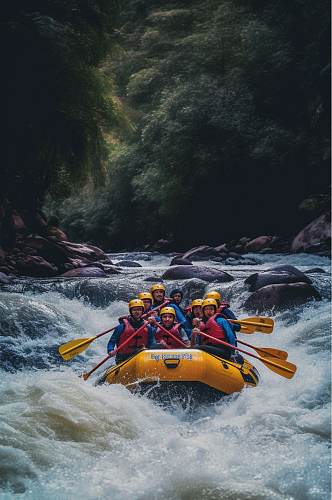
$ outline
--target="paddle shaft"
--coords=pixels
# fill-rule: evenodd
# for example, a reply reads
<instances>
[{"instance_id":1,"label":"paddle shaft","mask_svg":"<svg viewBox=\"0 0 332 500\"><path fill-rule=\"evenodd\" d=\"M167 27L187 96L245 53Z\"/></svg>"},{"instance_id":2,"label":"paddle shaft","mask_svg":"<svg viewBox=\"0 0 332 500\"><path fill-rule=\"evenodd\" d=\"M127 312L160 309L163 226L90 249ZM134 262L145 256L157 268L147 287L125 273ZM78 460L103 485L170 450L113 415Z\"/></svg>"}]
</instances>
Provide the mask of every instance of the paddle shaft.
<instances>
[{"instance_id":1,"label":"paddle shaft","mask_svg":"<svg viewBox=\"0 0 332 500\"><path fill-rule=\"evenodd\" d=\"M175 340L181 345L185 348L189 348L188 347L184 342L169 331L162 326L159 323L157 328L159 328L165 333L171 337Z\"/></svg>"},{"instance_id":2,"label":"paddle shaft","mask_svg":"<svg viewBox=\"0 0 332 500\"><path fill-rule=\"evenodd\" d=\"M213 337L203 332L200 332L200 335L202 335L212 340L215 342L219 343L228 347L235 351L238 351L250 356L264 363L269 364L276 367L284 370L291 373L293 371L286 367L279 365L279 364L269 360L265 358L262 358L242 349L234 346L230 344L219 339Z\"/></svg>"},{"instance_id":3,"label":"paddle shaft","mask_svg":"<svg viewBox=\"0 0 332 500\"><path fill-rule=\"evenodd\" d=\"M143 314L141 318L143 319L147 317L153 313L153 311L155 311L161 308L169 303L169 301L167 301L162 304L154 309ZM115 330L116 326L113 327L98 334L91 340L88 342L91 342L104 335L114 330ZM129 316L122 316L124 317L120 317L120 319L125 319ZM88 343L87 341L86 343ZM83 345L82 343L81 345Z\"/></svg>"},{"instance_id":4,"label":"paddle shaft","mask_svg":"<svg viewBox=\"0 0 332 500\"><path fill-rule=\"evenodd\" d=\"M251 322L243 320L227 320L233 323L247 326L260 327L269 327L269 325L256 322Z\"/></svg>"},{"instance_id":5,"label":"paddle shaft","mask_svg":"<svg viewBox=\"0 0 332 500\"><path fill-rule=\"evenodd\" d=\"M122 343L113 351L112 355L108 354L104 359L89 372L88 373L84 373L83 376L84 380L87 380L94 371L95 371L110 358L114 356L126 345L139 333L147 326L147 325L146 321L142 326L135 331L131 336Z\"/></svg>"},{"instance_id":6,"label":"paddle shaft","mask_svg":"<svg viewBox=\"0 0 332 500\"><path fill-rule=\"evenodd\" d=\"M237 342L242 344L255 350L258 352L262 352L263 354L263 356L267 354L264 348L259 348L250 344L247 343L239 340L237 338ZM272 352L269 352L269 356L275 357L278 359L282 359L284 358L279 358L281 357L277 355ZM285 353L285 351L278 351L281 353ZM270 348L265 348L268 349Z\"/></svg>"}]
</instances>

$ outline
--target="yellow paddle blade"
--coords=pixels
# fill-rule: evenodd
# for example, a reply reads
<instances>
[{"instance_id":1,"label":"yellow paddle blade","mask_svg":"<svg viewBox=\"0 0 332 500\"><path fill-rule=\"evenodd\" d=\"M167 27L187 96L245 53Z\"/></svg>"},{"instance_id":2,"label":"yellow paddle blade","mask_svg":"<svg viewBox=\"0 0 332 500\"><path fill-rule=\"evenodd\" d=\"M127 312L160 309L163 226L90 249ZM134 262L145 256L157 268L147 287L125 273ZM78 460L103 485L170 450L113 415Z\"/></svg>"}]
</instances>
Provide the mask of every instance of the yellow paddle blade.
<instances>
[{"instance_id":1,"label":"yellow paddle blade","mask_svg":"<svg viewBox=\"0 0 332 500\"><path fill-rule=\"evenodd\" d=\"M58 350L59 354L61 355L64 360L70 360L74 357L83 352L88 346L96 337L91 337L89 338L85 338L77 339L70 341L67 343L60 346Z\"/></svg>"},{"instance_id":2,"label":"yellow paddle blade","mask_svg":"<svg viewBox=\"0 0 332 500\"><path fill-rule=\"evenodd\" d=\"M243 331L243 333L253 333L250 328L254 327L254 331L267 334L272 333L274 326L274 321L272 318L266 317L248 317L250 318L239 319L241 320L237 320L233 321L241 325L246 326L251 330L247 332Z\"/></svg>"},{"instance_id":3,"label":"yellow paddle blade","mask_svg":"<svg viewBox=\"0 0 332 500\"><path fill-rule=\"evenodd\" d=\"M277 358L283 360L287 360L289 354L285 351L273 348L259 348L255 347L254 349L259 353L265 357Z\"/></svg>"},{"instance_id":4,"label":"yellow paddle blade","mask_svg":"<svg viewBox=\"0 0 332 500\"><path fill-rule=\"evenodd\" d=\"M286 378L291 379L294 375L297 369L296 365L294 365L294 364L284 360L280 360L276 361L276 360L277 359L273 358L263 357L265 358L259 358L261 362L263 362L267 368L268 368L274 372Z\"/></svg>"},{"instance_id":5,"label":"yellow paddle blade","mask_svg":"<svg viewBox=\"0 0 332 500\"><path fill-rule=\"evenodd\" d=\"M240 329L240 333L244 333L249 334L255 333L255 327L253 326L251 326L240 324L241 328Z\"/></svg>"}]
</instances>

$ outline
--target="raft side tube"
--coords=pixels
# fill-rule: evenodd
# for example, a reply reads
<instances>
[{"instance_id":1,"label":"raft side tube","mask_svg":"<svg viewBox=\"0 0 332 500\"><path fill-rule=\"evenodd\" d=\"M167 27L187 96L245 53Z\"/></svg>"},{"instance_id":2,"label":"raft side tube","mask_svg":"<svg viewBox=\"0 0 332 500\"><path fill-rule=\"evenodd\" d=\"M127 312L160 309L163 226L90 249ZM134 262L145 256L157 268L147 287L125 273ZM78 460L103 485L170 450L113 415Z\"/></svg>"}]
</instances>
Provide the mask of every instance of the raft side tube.
<instances>
[{"instance_id":1,"label":"raft side tube","mask_svg":"<svg viewBox=\"0 0 332 500\"><path fill-rule=\"evenodd\" d=\"M107 370L103 378L106 383L111 384L119 383L128 387L139 384L150 384L154 382L182 383L200 383L225 394L230 394L241 391L246 386L255 386L258 382L258 372L246 359L243 365L227 360L198 349L151 350L141 351L125 361Z\"/></svg>"}]
</instances>

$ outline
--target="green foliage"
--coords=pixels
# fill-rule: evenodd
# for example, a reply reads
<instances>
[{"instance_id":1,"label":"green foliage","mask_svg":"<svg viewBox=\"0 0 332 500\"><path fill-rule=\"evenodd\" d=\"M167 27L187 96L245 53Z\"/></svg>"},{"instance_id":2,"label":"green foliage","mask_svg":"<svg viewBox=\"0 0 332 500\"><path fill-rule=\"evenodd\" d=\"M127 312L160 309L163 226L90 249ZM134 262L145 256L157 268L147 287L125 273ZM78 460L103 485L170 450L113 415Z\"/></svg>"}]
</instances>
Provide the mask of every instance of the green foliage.
<instances>
[{"instance_id":1,"label":"green foliage","mask_svg":"<svg viewBox=\"0 0 332 500\"><path fill-rule=\"evenodd\" d=\"M192 243L217 243L246 234L271 233L286 235L294 232L306 221L304 213L298 210L300 203L312 193L324 192L329 180L329 6L328 0L286 2L281 0L189 1L137 0L120 4L118 32L120 48L109 63L108 72L113 75L118 92L134 120L133 133L128 136L117 153L111 155L105 187L87 204L81 197L82 209L66 216L67 230L73 223L81 238L90 239L114 248L138 245L174 234L176 245L186 247ZM80 218L84 212L84 223Z\"/></svg>"},{"instance_id":2,"label":"green foliage","mask_svg":"<svg viewBox=\"0 0 332 500\"><path fill-rule=\"evenodd\" d=\"M16 207L33 208L39 207L47 190L53 189L55 193L69 191L74 180L82 179L89 171L100 177L105 156L105 147L103 132L113 121L113 105L109 95L109 82L98 67L109 50L112 25L116 3L108 0L94 0L87 2L80 0L34 0L28 3L21 0L14 0L3 7L1 28L2 72L1 89L2 109L8 109L8 125L4 131L3 139L9 152L0 174L0 196L9 198Z\"/></svg>"}]
</instances>

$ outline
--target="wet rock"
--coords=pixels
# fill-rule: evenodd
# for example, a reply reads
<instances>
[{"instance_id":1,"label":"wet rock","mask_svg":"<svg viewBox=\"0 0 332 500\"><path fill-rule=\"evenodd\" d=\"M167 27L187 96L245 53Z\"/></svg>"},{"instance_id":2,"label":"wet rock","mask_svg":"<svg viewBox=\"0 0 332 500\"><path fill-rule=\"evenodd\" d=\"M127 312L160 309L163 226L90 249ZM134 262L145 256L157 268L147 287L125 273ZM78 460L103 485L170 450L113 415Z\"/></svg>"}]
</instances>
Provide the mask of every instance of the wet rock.
<instances>
[{"instance_id":1,"label":"wet rock","mask_svg":"<svg viewBox=\"0 0 332 500\"><path fill-rule=\"evenodd\" d=\"M243 246L245 246L250 240L251 242L251 238L247 237L244 237L240 238L238 243L242 245Z\"/></svg>"},{"instance_id":2,"label":"wet rock","mask_svg":"<svg viewBox=\"0 0 332 500\"><path fill-rule=\"evenodd\" d=\"M260 254L268 254L273 253L273 249L270 247L266 247L259 251Z\"/></svg>"},{"instance_id":3,"label":"wet rock","mask_svg":"<svg viewBox=\"0 0 332 500\"><path fill-rule=\"evenodd\" d=\"M170 266L179 265L192 265L192 262L188 259L184 258L180 256L176 256L171 260L170 265Z\"/></svg>"},{"instance_id":4,"label":"wet rock","mask_svg":"<svg viewBox=\"0 0 332 500\"><path fill-rule=\"evenodd\" d=\"M56 265L56 266L60 266L69 261L69 254L67 250L63 247L59 245L55 241L39 236L28 236L22 240L20 246L23 250L27 249L29 250L33 249L34 253L42 257L46 260Z\"/></svg>"},{"instance_id":5,"label":"wet rock","mask_svg":"<svg viewBox=\"0 0 332 500\"><path fill-rule=\"evenodd\" d=\"M230 251L228 254L228 257L235 258L233 259L237 259L241 258L240 254L234 251Z\"/></svg>"},{"instance_id":6,"label":"wet rock","mask_svg":"<svg viewBox=\"0 0 332 500\"><path fill-rule=\"evenodd\" d=\"M68 237L64 231L63 231L58 227L52 226L48 226L47 231L48 236L50 236L62 241L68 241Z\"/></svg>"},{"instance_id":7,"label":"wet rock","mask_svg":"<svg viewBox=\"0 0 332 500\"><path fill-rule=\"evenodd\" d=\"M221 253L226 253L228 252L228 248L226 243L222 244L218 246L214 247L215 249L218 253L223 252Z\"/></svg>"},{"instance_id":8,"label":"wet rock","mask_svg":"<svg viewBox=\"0 0 332 500\"><path fill-rule=\"evenodd\" d=\"M103 270L98 267L85 267L83 268L78 268L70 270L66 272L61 275L63 277L107 277L107 276L104 270Z\"/></svg>"},{"instance_id":9,"label":"wet rock","mask_svg":"<svg viewBox=\"0 0 332 500\"><path fill-rule=\"evenodd\" d=\"M268 285L277 284L295 283L302 282L310 284L312 283L310 279L303 273L299 270L293 266L287 265L277 266L268 270L251 275L245 280L245 284L249 284L250 286L249 291L255 291L259 289Z\"/></svg>"},{"instance_id":10,"label":"wet rock","mask_svg":"<svg viewBox=\"0 0 332 500\"><path fill-rule=\"evenodd\" d=\"M270 245L272 238L271 236L261 236L249 241L246 245L246 251L249 252L255 252L261 250L266 247Z\"/></svg>"},{"instance_id":11,"label":"wet rock","mask_svg":"<svg viewBox=\"0 0 332 500\"><path fill-rule=\"evenodd\" d=\"M213 268L201 267L192 265L194 266L175 266L170 268L162 275L162 279L167 280L173 280L188 279L195 278L210 282L225 282L232 281L235 279L227 273Z\"/></svg>"},{"instance_id":12,"label":"wet rock","mask_svg":"<svg viewBox=\"0 0 332 500\"><path fill-rule=\"evenodd\" d=\"M213 247L205 245L200 245L202 246L195 247L183 254L183 258L185 259L194 260L204 260L214 256L218 256L219 252Z\"/></svg>"},{"instance_id":13,"label":"wet rock","mask_svg":"<svg viewBox=\"0 0 332 500\"><path fill-rule=\"evenodd\" d=\"M16 261L16 266L20 274L25 276L38 277L42 277L55 276L58 272L58 268L54 265L47 261L43 257L37 256L33 256L29 255L22 258L24 259Z\"/></svg>"},{"instance_id":14,"label":"wet rock","mask_svg":"<svg viewBox=\"0 0 332 500\"><path fill-rule=\"evenodd\" d=\"M75 258L85 258L91 261L105 260L105 261L109 262L107 255L99 248L95 246L88 244L81 244L65 241L58 241L57 244L59 246L66 249L70 257Z\"/></svg>"},{"instance_id":15,"label":"wet rock","mask_svg":"<svg viewBox=\"0 0 332 500\"><path fill-rule=\"evenodd\" d=\"M115 265L122 267L142 267L142 265L134 261L122 260L120 261L115 263Z\"/></svg>"},{"instance_id":16,"label":"wet rock","mask_svg":"<svg viewBox=\"0 0 332 500\"><path fill-rule=\"evenodd\" d=\"M150 276L152 277L148 277L144 279L145 282L149 282L162 283L163 281L161 277L155 276Z\"/></svg>"},{"instance_id":17,"label":"wet rock","mask_svg":"<svg viewBox=\"0 0 332 500\"><path fill-rule=\"evenodd\" d=\"M316 274L323 273L327 273L322 268L316 267L318 268L316 268L309 269L303 272L307 273L318 273Z\"/></svg>"},{"instance_id":18,"label":"wet rock","mask_svg":"<svg viewBox=\"0 0 332 500\"><path fill-rule=\"evenodd\" d=\"M9 284L12 280L13 279L6 274L2 272L0 272L0 283L3 284Z\"/></svg>"},{"instance_id":19,"label":"wet rock","mask_svg":"<svg viewBox=\"0 0 332 500\"><path fill-rule=\"evenodd\" d=\"M245 302L243 307L247 310L260 313L266 310L276 309L278 310L291 307L297 305L305 304L307 302L311 300L321 300L321 297L318 291L311 285L307 283L299 282L300 283L268 285L263 287L253 293Z\"/></svg>"},{"instance_id":20,"label":"wet rock","mask_svg":"<svg viewBox=\"0 0 332 500\"><path fill-rule=\"evenodd\" d=\"M325 213L313 221L298 233L291 244L291 252L304 252L317 253L322 249L324 254L328 255L330 250L331 232L331 213Z\"/></svg>"},{"instance_id":21,"label":"wet rock","mask_svg":"<svg viewBox=\"0 0 332 500\"><path fill-rule=\"evenodd\" d=\"M113 265L106 264L102 264L102 268L106 273L107 274L121 274L121 272L119 268L117 268ZM95 266L95 263L94 264Z\"/></svg>"}]
</instances>

